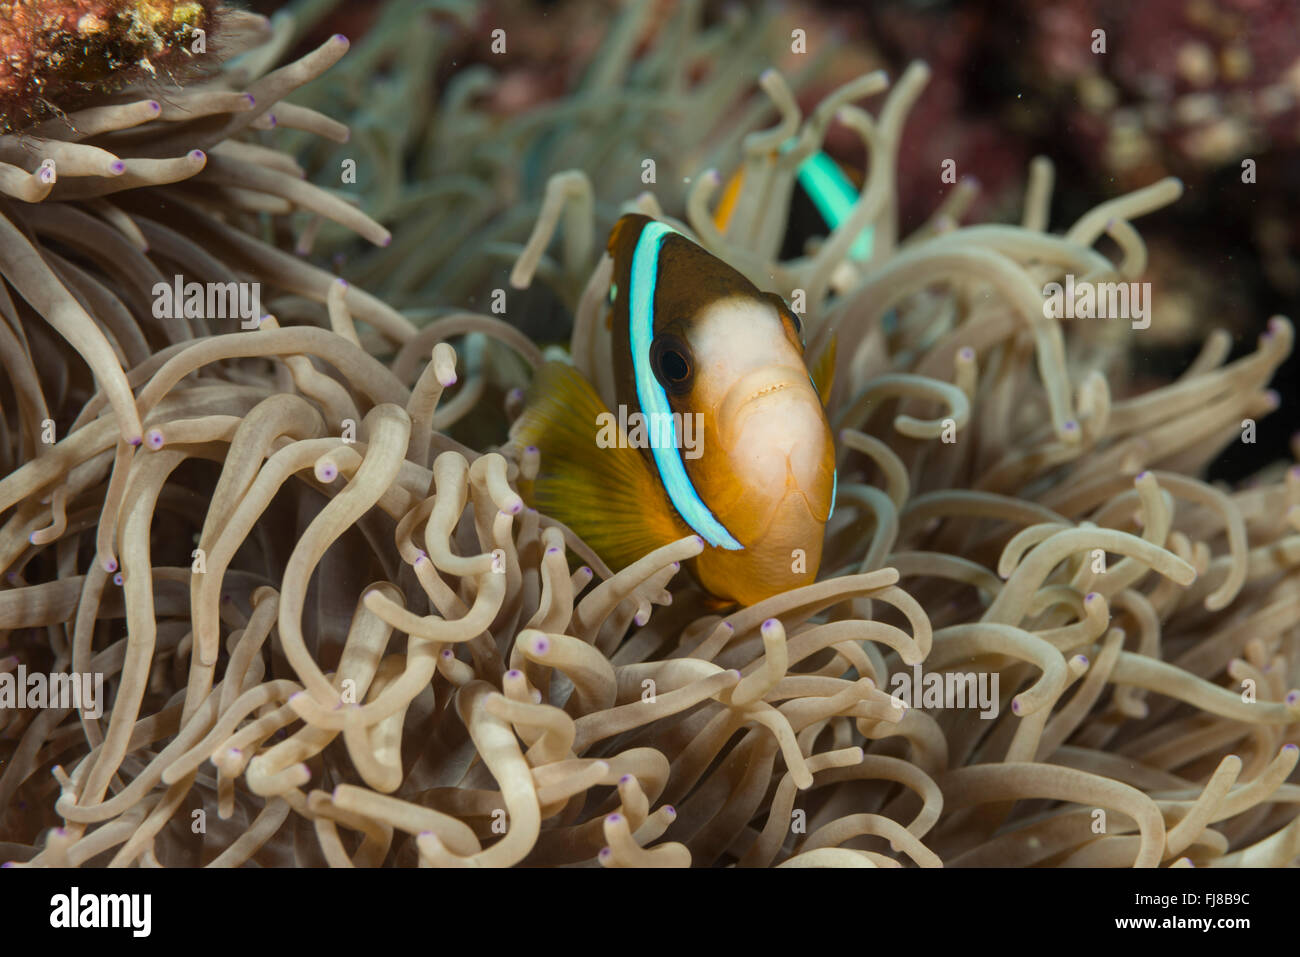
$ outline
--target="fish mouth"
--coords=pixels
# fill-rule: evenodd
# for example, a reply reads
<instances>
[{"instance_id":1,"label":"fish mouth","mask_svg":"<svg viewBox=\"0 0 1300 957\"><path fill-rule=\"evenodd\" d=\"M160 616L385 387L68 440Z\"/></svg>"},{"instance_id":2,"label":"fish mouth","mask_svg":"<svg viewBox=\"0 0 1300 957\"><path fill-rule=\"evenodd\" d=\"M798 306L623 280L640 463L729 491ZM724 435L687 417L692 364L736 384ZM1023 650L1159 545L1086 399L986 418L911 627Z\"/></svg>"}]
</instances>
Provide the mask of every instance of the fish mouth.
<instances>
[{"instance_id":1,"label":"fish mouth","mask_svg":"<svg viewBox=\"0 0 1300 957\"><path fill-rule=\"evenodd\" d=\"M769 395L788 387L787 383L781 382L765 386L759 389L744 401L748 402L761 397L765 395Z\"/></svg>"},{"instance_id":2,"label":"fish mouth","mask_svg":"<svg viewBox=\"0 0 1300 957\"><path fill-rule=\"evenodd\" d=\"M732 424L739 428L741 414L753 411L756 404L778 394L787 393L790 399L796 399L802 385L811 397L811 385L804 370L781 366L767 366L745 374L728 389L718 413L720 422Z\"/></svg>"}]
</instances>

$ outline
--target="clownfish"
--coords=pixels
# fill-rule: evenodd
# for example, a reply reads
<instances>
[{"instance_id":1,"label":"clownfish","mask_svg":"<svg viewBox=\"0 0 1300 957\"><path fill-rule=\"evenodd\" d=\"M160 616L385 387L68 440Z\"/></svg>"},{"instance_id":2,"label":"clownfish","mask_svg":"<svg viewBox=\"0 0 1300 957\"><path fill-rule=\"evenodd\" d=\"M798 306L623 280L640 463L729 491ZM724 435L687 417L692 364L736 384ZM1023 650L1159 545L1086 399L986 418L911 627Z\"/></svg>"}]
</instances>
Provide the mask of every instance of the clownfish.
<instances>
[{"instance_id":1,"label":"clownfish","mask_svg":"<svg viewBox=\"0 0 1300 957\"><path fill-rule=\"evenodd\" d=\"M825 152L819 151L806 157L798 166L790 204L788 237L780 255L782 259L794 258L802 254L802 235L829 234L848 218L858 197L861 174L856 171L848 173ZM727 183L713 217L715 225L723 234L727 230L744 182L744 167L736 170ZM873 251L874 229L868 226L857 236L849 250L849 257L858 262L865 262L871 259ZM782 153L794 147L796 140L792 138L782 146Z\"/></svg>"},{"instance_id":2,"label":"clownfish","mask_svg":"<svg viewBox=\"0 0 1300 957\"><path fill-rule=\"evenodd\" d=\"M761 291L743 275L670 226L640 214L628 214L615 223L606 248L614 264L605 307L617 412L611 411L590 382L568 362L550 361L539 367L520 415L512 425L509 444L517 451L532 446L539 450L539 470L532 480L520 478L520 493L529 504L568 526L617 571L651 550L695 533L706 547L687 565L699 584L719 602L748 604L813 581L819 567L825 526L833 509L836 481L833 440L822 400L830 385L818 386L804 362L801 321L778 294Z\"/></svg>"}]
</instances>

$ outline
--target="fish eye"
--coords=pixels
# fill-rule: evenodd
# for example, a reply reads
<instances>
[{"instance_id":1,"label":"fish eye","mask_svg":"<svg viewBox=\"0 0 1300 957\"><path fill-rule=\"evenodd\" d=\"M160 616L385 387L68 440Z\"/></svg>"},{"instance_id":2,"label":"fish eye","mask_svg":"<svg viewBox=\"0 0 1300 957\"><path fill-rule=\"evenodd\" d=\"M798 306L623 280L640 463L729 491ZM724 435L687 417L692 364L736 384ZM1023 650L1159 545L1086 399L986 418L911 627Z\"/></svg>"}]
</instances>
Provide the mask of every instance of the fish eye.
<instances>
[{"instance_id":1,"label":"fish eye","mask_svg":"<svg viewBox=\"0 0 1300 957\"><path fill-rule=\"evenodd\" d=\"M681 393L689 389L693 373L692 357L688 346L678 337L671 335L661 335L655 339L651 349L652 366L656 376L667 391Z\"/></svg>"},{"instance_id":2,"label":"fish eye","mask_svg":"<svg viewBox=\"0 0 1300 957\"><path fill-rule=\"evenodd\" d=\"M689 367L684 356L674 350L664 350L660 356L660 367L665 377L674 382L679 382L685 379L689 374Z\"/></svg>"}]
</instances>

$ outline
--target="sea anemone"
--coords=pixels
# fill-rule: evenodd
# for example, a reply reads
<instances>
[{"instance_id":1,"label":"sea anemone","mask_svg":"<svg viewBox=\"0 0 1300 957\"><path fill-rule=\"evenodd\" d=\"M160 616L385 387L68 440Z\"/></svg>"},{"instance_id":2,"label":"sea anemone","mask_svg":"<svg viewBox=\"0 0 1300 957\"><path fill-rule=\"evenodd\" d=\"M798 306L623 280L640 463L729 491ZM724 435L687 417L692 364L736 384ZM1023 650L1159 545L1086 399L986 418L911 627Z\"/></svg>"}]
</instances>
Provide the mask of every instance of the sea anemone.
<instances>
[{"instance_id":1,"label":"sea anemone","mask_svg":"<svg viewBox=\"0 0 1300 957\"><path fill-rule=\"evenodd\" d=\"M738 7L703 25L702 3L626 3L605 27L607 4L559 6L542 22L521 2L493 4L392 0L383 4L352 55L303 92L299 102L347 119L355 135L346 149L320 140L291 139L308 173L334 174L350 158L371 214L395 234L392 250L359 249L352 234L328 228L319 237L321 252L346 255L348 275L366 288L383 289L386 300L418 318L485 300L493 287L504 286L507 272L547 200L547 188L557 174L581 169L591 189L581 195L603 226L612 225L617 204L637 189L651 189L666 209L681 209L698 170L725 161L770 108L766 102L749 96L758 70L782 59L793 62L791 82L797 90L825 75L841 44L828 42L806 57L792 58L783 18L748 14ZM292 39L319 32L332 5L295 3L277 15L276 24ZM577 292L549 259L542 263L548 293L572 306ZM571 238L563 265L584 268L590 251ZM555 335L534 317L520 314L516 322ZM569 176L555 183L579 189Z\"/></svg>"},{"instance_id":2,"label":"sea anemone","mask_svg":"<svg viewBox=\"0 0 1300 957\"><path fill-rule=\"evenodd\" d=\"M382 240L377 228L313 190L283 195L249 169L289 163L263 146L225 139L249 125L228 108L200 147L241 161L215 211L173 185L141 184L97 214L123 237L133 223L153 256L213 280L252 275L289 294L255 330L144 341L139 356L95 345L88 315L56 325L97 375L98 393L26 344L43 323L63 322L72 275L97 316L117 297L128 331L149 287L116 260L59 273L45 247L2 270L31 306L3 311L20 349L12 378L22 424L3 437L12 470L0 483L0 619L13 653L0 670L103 675L111 708L0 709L2 855L26 865L636 866L1285 865L1300 856L1294 736L1300 723L1300 467L1272 466L1238 490L1198 480L1207 462L1275 406L1268 379L1293 346L1290 322L1274 317L1254 353L1227 364L1228 338L1215 334L1178 380L1132 395L1110 365L1136 331L1123 319L1059 319L1044 309L1044 286L1069 275L1094 284L1140 278L1146 250L1132 220L1178 198L1180 183L1168 179L1095 208L1059 235L1048 232L1052 165L1034 161L1020 225L957 226L966 191L900 241L893 182L900 132L928 77L919 63L893 82L875 72L847 84L804 119L780 72L761 76L780 120L742 140L745 180L725 231L711 220L720 175L695 173L683 201L614 194L577 170L552 178L511 280L528 287L562 223L567 254L542 276L577 300L569 352L578 370L608 390L607 334L598 312L610 264L593 260L602 203L661 214L761 286L803 303L811 358L836 350L829 414L840 440L839 495L818 581L745 608L716 608L679 571L704 545L688 536L613 573L570 531L523 504L516 481L539 467L536 451L469 447L446 434L448 423L486 413L483 381L498 356L535 368L543 350L504 319L464 312L423 327L253 235L262 203L274 219L302 207ZM861 136L869 158L866 186L847 220L796 260L778 259L795 163L820 144L832 119ZM343 53L335 42L250 86L260 111ZM164 200L183 211L187 246L146 215ZM76 414L51 447L39 442L42 409ZM80 214L98 193L23 207ZM451 344L470 332L482 361L463 369ZM186 128L135 139L168 156ZM847 256L864 228L875 237L868 263ZM418 269L420 250L397 242L400 269ZM335 129L320 115L276 107L326 133ZM66 292L34 301L19 283ZM1103 235L1117 244L1118 262L1093 248ZM889 89L874 115L856 103ZM935 686L963 694L956 707Z\"/></svg>"}]
</instances>

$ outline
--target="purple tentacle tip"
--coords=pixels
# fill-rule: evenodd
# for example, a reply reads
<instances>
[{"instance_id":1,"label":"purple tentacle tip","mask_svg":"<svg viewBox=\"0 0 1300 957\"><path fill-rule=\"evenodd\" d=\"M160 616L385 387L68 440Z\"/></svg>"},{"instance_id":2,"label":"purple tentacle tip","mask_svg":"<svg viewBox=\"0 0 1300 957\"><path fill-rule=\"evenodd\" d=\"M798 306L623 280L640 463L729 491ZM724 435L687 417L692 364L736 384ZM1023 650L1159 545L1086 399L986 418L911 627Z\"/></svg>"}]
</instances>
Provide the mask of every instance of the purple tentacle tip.
<instances>
[{"instance_id":1,"label":"purple tentacle tip","mask_svg":"<svg viewBox=\"0 0 1300 957\"><path fill-rule=\"evenodd\" d=\"M202 160L206 159L206 155L203 151L199 149L195 149L189 154L191 158L198 160Z\"/></svg>"},{"instance_id":2,"label":"purple tentacle tip","mask_svg":"<svg viewBox=\"0 0 1300 957\"><path fill-rule=\"evenodd\" d=\"M620 777L619 782L621 784L625 784L629 783L633 779L631 774L625 774Z\"/></svg>"},{"instance_id":3,"label":"purple tentacle tip","mask_svg":"<svg viewBox=\"0 0 1300 957\"><path fill-rule=\"evenodd\" d=\"M346 36L340 33L337 33L332 36L331 40L336 43L350 44L350 42Z\"/></svg>"},{"instance_id":4,"label":"purple tentacle tip","mask_svg":"<svg viewBox=\"0 0 1300 957\"><path fill-rule=\"evenodd\" d=\"M107 572L111 573L117 571L119 567L117 560L111 557L102 562L102 566Z\"/></svg>"},{"instance_id":5,"label":"purple tentacle tip","mask_svg":"<svg viewBox=\"0 0 1300 957\"><path fill-rule=\"evenodd\" d=\"M546 554L557 554L561 552L560 548L555 546L551 546L546 549Z\"/></svg>"},{"instance_id":6,"label":"purple tentacle tip","mask_svg":"<svg viewBox=\"0 0 1300 957\"><path fill-rule=\"evenodd\" d=\"M612 813L607 816L606 820L611 823L617 823L622 820L622 816L617 813Z\"/></svg>"},{"instance_id":7,"label":"purple tentacle tip","mask_svg":"<svg viewBox=\"0 0 1300 957\"><path fill-rule=\"evenodd\" d=\"M118 586L122 585L124 580L121 572L117 572L119 573L114 574L113 579L114 584Z\"/></svg>"},{"instance_id":8,"label":"purple tentacle tip","mask_svg":"<svg viewBox=\"0 0 1300 957\"><path fill-rule=\"evenodd\" d=\"M250 107L255 106L256 104L256 98L250 93L245 93L244 97L248 102Z\"/></svg>"},{"instance_id":9,"label":"purple tentacle tip","mask_svg":"<svg viewBox=\"0 0 1300 957\"><path fill-rule=\"evenodd\" d=\"M514 680L522 677L522 672L517 669L511 669L506 673L506 677Z\"/></svg>"},{"instance_id":10,"label":"purple tentacle tip","mask_svg":"<svg viewBox=\"0 0 1300 957\"><path fill-rule=\"evenodd\" d=\"M1067 432L1071 432L1076 431L1079 427L1077 422L1073 420L1069 420L1064 423L1064 428Z\"/></svg>"},{"instance_id":11,"label":"purple tentacle tip","mask_svg":"<svg viewBox=\"0 0 1300 957\"><path fill-rule=\"evenodd\" d=\"M116 160L110 165L110 169L115 175L119 175L125 172L126 166L125 162L121 160Z\"/></svg>"},{"instance_id":12,"label":"purple tentacle tip","mask_svg":"<svg viewBox=\"0 0 1300 957\"><path fill-rule=\"evenodd\" d=\"M1020 703L1018 699L1013 699L1011 703L1013 712L1020 715L1021 709Z\"/></svg>"},{"instance_id":13,"label":"purple tentacle tip","mask_svg":"<svg viewBox=\"0 0 1300 957\"><path fill-rule=\"evenodd\" d=\"M159 102L155 100L151 100L148 105L152 112L161 112L161 106Z\"/></svg>"}]
</instances>

